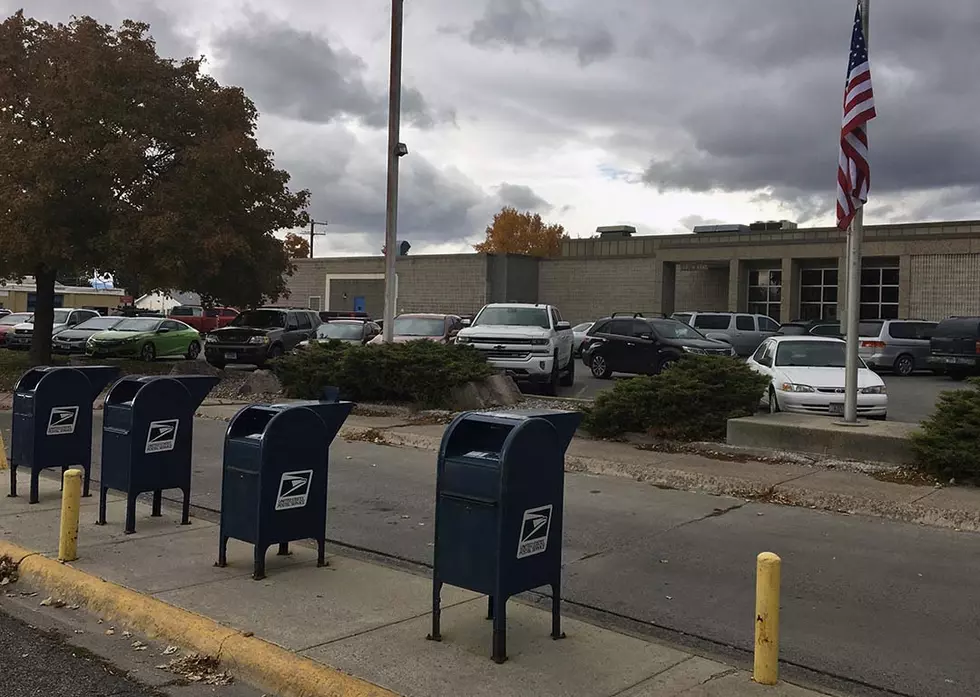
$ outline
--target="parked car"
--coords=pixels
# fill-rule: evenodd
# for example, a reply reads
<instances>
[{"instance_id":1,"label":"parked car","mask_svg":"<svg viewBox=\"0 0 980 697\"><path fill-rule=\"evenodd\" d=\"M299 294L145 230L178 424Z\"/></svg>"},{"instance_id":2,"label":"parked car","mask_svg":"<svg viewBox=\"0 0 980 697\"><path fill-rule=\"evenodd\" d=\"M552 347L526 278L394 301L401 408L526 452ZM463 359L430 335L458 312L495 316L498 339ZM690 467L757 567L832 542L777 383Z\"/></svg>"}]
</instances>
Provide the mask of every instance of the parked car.
<instances>
[{"instance_id":1,"label":"parked car","mask_svg":"<svg viewBox=\"0 0 980 697\"><path fill-rule=\"evenodd\" d=\"M972 374L980 373L980 317L951 317L941 321L933 331L930 343L930 356L928 364L933 371L939 374L945 373L955 380L961 380Z\"/></svg>"},{"instance_id":2,"label":"parked car","mask_svg":"<svg viewBox=\"0 0 980 697\"><path fill-rule=\"evenodd\" d=\"M484 306L470 324L462 329L457 336L456 343L471 345L483 353L492 366L506 372L519 382L527 382L541 385L547 394L556 395L559 385L570 386L574 383L575 362L572 352L573 335L570 324L563 320L557 306L542 304L495 303Z\"/></svg>"},{"instance_id":3,"label":"parked car","mask_svg":"<svg viewBox=\"0 0 980 697\"><path fill-rule=\"evenodd\" d=\"M65 329L76 326L89 319L100 316L98 312L86 309L60 308L54 310L52 336ZM25 349L30 347L33 339L34 323L33 314L28 320L15 326L12 332L8 332L7 341L7 346L11 348Z\"/></svg>"},{"instance_id":4,"label":"parked car","mask_svg":"<svg viewBox=\"0 0 980 697\"><path fill-rule=\"evenodd\" d=\"M10 310L2 307L0 307L0 318L2 318L10 314L12 314Z\"/></svg>"},{"instance_id":5,"label":"parked car","mask_svg":"<svg viewBox=\"0 0 980 697\"><path fill-rule=\"evenodd\" d=\"M809 334L815 336L819 336L835 338L845 338L846 328L843 328L841 322L831 321L818 321L810 323Z\"/></svg>"},{"instance_id":6,"label":"parked car","mask_svg":"<svg viewBox=\"0 0 980 697\"><path fill-rule=\"evenodd\" d=\"M595 322L584 322L572 327L573 337L573 354L577 357L581 356L581 349L583 341L584 341L589 330L594 326Z\"/></svg>"},{"instance_id":7,"label":"parked car","mask_svg":"<svg viewBox=\"0 0 980 697\"><path fill-rule=\"evenodd\" d=\"M734 356L734 349L730 344L710 339L689 325L674 319L646 318L638 314L632 317L615 316L599 319L589 331L582 347L582 361L597 378L608 379L615 373L646 374L659 374L686 354Z\"/></svg>"},{"instance_id":8,"label":"parked car","mask_svg":"<svg viewBox=\"0 0 980 697\"><path fill-rule=\"evenodd\" d=\"M296 348L301 349L305 348L311 343L325 344L335 340L350 344L363 345L380 335L380 328L373 322L369 320L353 319L338 319L322 323L318 326L310 339L301 341Z\"/></svg>"},{"instance_id":9,"label":"parked car","mask_svg":"<svg viewBox=\"0 0 980 697\"><path fill-rule=\"evenodd\" d=\"M318 314L322 322L326 322L335 319L360 319L367 320L371 319L369 313L362 311L319 311Z\"/></svg>"},{"instance_id":10,"label":"parked car","mask_svg":"<svg viewBox=\"0 0 980 697\"><path fill-rule=\"evenodd\" d=\"M162 318L139 317L123 319L111 329L93 334L86 342L85 351L87 356L100 358L115 357L132 357L147 361L151 361L163 357L183 356L189 359L197 359L201 350L201 336L195 329L180 321Z\"/></svg>"},{"instance_id":11,"label":"parked car","mask_svg":"<svg viewBox=\"0 0 980 697\"><path fill-rule=\"evenodd\" d=\"M723 341L732 345L739 356L750 356L764 339L775 334L779 328L779 324L769 316L744 313L720 312L698 312L676 312L671 317L688 324L701 332L706 338Z\"/></svg>"},{"instance_id":12,"label":"parked car","mask_svg":"<svg viewBox=\"0 0 980 697\"><path fill-rule=\"evenodd\" d=\"M273 307L267 307L243 311L226 327L212 331L206 336L205 351L207 362L219 369L230 363L249 364L260 366L296 348L299 343L312 337L316 328L322 323L318 312L310 310Z\"/></svg>"},{"instance_id":13,"label":"parked car","mask_svg":"<svg viewBox=\"0 0 980 697\"><path fill-rule=\"evenodd\" d=\"M173 307L168 314L169 318L181 321L192 327L202 334L206 334L214 330L228 325L239 313L237 309L228 307L221 307L205 308L201 306L187 305Z\"/></svg>"},{"instance_id":14,"label":"parked car","mask_svg":"<svg viewBox=\"0 0 980 697\"><path fill-rule=\"evenodd\" d=\"M752 369L770 378L770 384L761 400L772 414L779 411L813 414L844 415L846 343L839 339L827 337L780 336L768 338L746 362ZM881 377L867 367L862 360L858 370L857 412L859 416L875 419L884 420L887 414L887 395L885 385Z\"/></svg>"},{"instance_id":15,"label":"parked car","mask_svg":"<svg viewBox=\"0 0 980 697\"><path fill-rule=\"evenodd\" d=\"M93 317L74 327L60 331L52 337L52 352L62 354L85 354L88 339L98 333L115 328L120 322L124 321L124 317Z\"/></svg>"},{"instance_id":16,"label":"parked car","mask_svg":"<svg viewBox=\"0 0 980 697\"><path fill-rule=\"evenodd\" d=\"M409 313L399 315L394 318L392 328L394 342L406 342L416 340L429 340L444 344L448 344L454 341L457 334L463 327L462 319L455 315L423 313ZM370 343L375 344L381 344L384 338L380 333L372 339Z\"/></svg>"},{"instance_id":17,"label":"parked car","mask_svg":"<svg viewBox=\"0 0 980 697\"><path fill-rule=\"evenodd\" d=\"M32 313L12 313L0 318L0 347L7 347L7 335L13 332L15 327L29 321L32 317Z\"/></svg>"},{"instance_id":18,"label":"parked car","mask_svg":"<svg viewBox=\"0 0 980 697\"><path fill-rule=\"evenodd\" d=\"M775 336L797 336L809 334L809 327L806 323L798 322L788 322L780 325L778 330L776 331Z\"/></svg>"},{"instance_id":19,"label":"parked car","mask_svg":"<svg viewBox=\"0 0 980 697\"><path fill-rule=\"evenodd\" d=\"M891 370L899 375L908 376L916 370L925 369L928 365L930 354L930 340L938 323L921 320L864 320L859 323L859 355L871 369Z\"/></svg>"}]
</instances>

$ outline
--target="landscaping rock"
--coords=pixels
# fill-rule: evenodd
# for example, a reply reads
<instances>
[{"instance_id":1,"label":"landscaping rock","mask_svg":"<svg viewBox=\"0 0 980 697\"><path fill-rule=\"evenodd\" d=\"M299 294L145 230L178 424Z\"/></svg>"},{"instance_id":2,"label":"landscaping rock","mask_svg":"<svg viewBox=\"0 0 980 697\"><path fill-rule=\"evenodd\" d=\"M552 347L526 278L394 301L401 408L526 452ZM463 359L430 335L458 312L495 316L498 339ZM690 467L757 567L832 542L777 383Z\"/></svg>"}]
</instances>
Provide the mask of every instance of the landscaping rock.
<instances>
[{"instance_id":1,"label":"landscaping rock","mask_svg":"<svg viewBox=\"0 0 980 697\"><path fill-rule=\"evenodd\" d=\"M223 375L222 371L202 360L184 360L175 362L169 373L171 375L195 375L214 376L219 377Z\"/></svg>"},{"instance_id":2,"label":"landscaping rock","mask_svg":"<svg viewBox=\"0 0 980 697\"><path fill-rule=\"evenodd\" d=\"M486 380L478 382L470 382L455 388L451 391L449 400L451 408L457 411L463 411L476 410L504 406L513 406L521 400L521 393L512 379L505 375L494 375Z\"/></svg>"},{"instance_id":3,"label":"landscaping rock","mask_svg":"<svg viewBox=\"0 0 980 697\"><path fill-rule=\"evenodd\" d=\"M281 383L274 373L268 370L256 370L248 375L245 381L237 390L237 394L241 396L253 394L279 394L282 390Z\"/></svg>"},{"instance_id":4,"label":"landscaping rock","mask_svg":"<svg viewBox=\"0 0 980 697\"><path fill-rule=\"evenodd\" d=\"M487 379L486 384L491 393L495 405L504 406L514 406L522 401L523 396L515 381L509 376L505 374L496 374Z\"/></svg>"}]
</instances>

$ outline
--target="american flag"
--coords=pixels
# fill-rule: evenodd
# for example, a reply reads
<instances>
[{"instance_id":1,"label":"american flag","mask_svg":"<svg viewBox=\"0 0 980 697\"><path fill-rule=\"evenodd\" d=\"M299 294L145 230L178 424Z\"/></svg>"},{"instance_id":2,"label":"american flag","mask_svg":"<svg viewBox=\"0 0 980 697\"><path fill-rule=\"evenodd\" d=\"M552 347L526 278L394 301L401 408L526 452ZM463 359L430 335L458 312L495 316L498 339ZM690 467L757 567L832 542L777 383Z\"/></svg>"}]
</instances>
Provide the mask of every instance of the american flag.
<instances>
[{"instance_id":1,"label":"american flag","mask_svg":"<svg viewBox=\"0 0 980 697\"><path fill-rule=\"evenodd\" d=\"M856 10L851 43L847 79L844 95L838 171L837 202L837 221L839 229L847 230L856 212L867 200L870 184L870 168L868 158L868 141L866 123L876 116L873 95L870 66L860 7Z\"/></svg>"}]
</instances>

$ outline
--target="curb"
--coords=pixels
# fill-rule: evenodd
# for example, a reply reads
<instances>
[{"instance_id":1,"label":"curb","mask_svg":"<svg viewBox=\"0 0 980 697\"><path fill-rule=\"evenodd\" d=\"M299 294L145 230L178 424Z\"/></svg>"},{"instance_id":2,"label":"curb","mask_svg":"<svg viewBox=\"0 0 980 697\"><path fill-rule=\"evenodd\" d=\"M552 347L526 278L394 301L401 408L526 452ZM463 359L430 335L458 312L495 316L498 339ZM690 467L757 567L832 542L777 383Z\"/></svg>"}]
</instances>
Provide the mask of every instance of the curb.
<instances>
[{"instance_id":1,"label":"curb","mask_svg":"<svg viewBox=\"0 0 980 697\"><path fill-rule=\"evenodd\" d=\"M399 697L395 693L306 658L264 640L222 625L207 617L179 608L152 597L101 579L11 543L0 540L0 556L7 555L19 564L18 576L66 600L82 605L92 612L125 624L152 638L162 638L193 651L217 657L238 678L282 697Z\"/></svg>"}]
</instances>

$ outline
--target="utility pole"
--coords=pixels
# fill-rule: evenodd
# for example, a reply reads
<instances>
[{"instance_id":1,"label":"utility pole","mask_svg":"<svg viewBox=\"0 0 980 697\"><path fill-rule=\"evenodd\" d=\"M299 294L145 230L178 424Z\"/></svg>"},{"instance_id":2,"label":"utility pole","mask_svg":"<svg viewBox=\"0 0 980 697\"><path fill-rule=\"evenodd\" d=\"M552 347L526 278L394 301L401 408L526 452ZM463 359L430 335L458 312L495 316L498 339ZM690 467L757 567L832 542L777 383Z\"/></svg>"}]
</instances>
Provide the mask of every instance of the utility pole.
<instances>
[{"instance_id":1,"label":"utility pole","mask_svg":"<svg viewBox=\"0 0 980 697\"><path fill-rule=\"evenodd\" d=\"M847 256L848 271L847 278L846 327L845 392L844 419L845 424L857 424L857 406L859 363L859 329L861 274L862 265L861 252L864 228L864 204L856 212L852 220L848 235ZM869 48L869 10L870 0L859 0L865 43Z\"/></svg>"},{"instance_id":2,"label":"utility pole","mask_svg":"<svg viewBox=\"0 0 980 697\"><path fill-rule=\"evenodd\" d=\"M315 232L315 226L320 225L324 227L328 225L328 222L324 221L323 222L311 220L310 227L310 249L309 258L313 258L314 254L313 250L314 244L314 237L317 235L321 236L325 236L326 234L324 231L319 233Z\"/></svg>"},{"instance_id":3,"label":"utility pole","mask_svg":"<svg viewBox=\"0 0 980 697\"><path fill-rule=\"evenodd\" d=\"M399 171L399 158L407 153L407 149L400 141L400 116L402 52L403 0L391 0L392 4L389 100L387 186L385 240L385 299L383 321L383 342L390 343L393 338L393 321L395 313L396 289L395 262L397 253L396 245Z\"/></svg>"}]
</instances>

